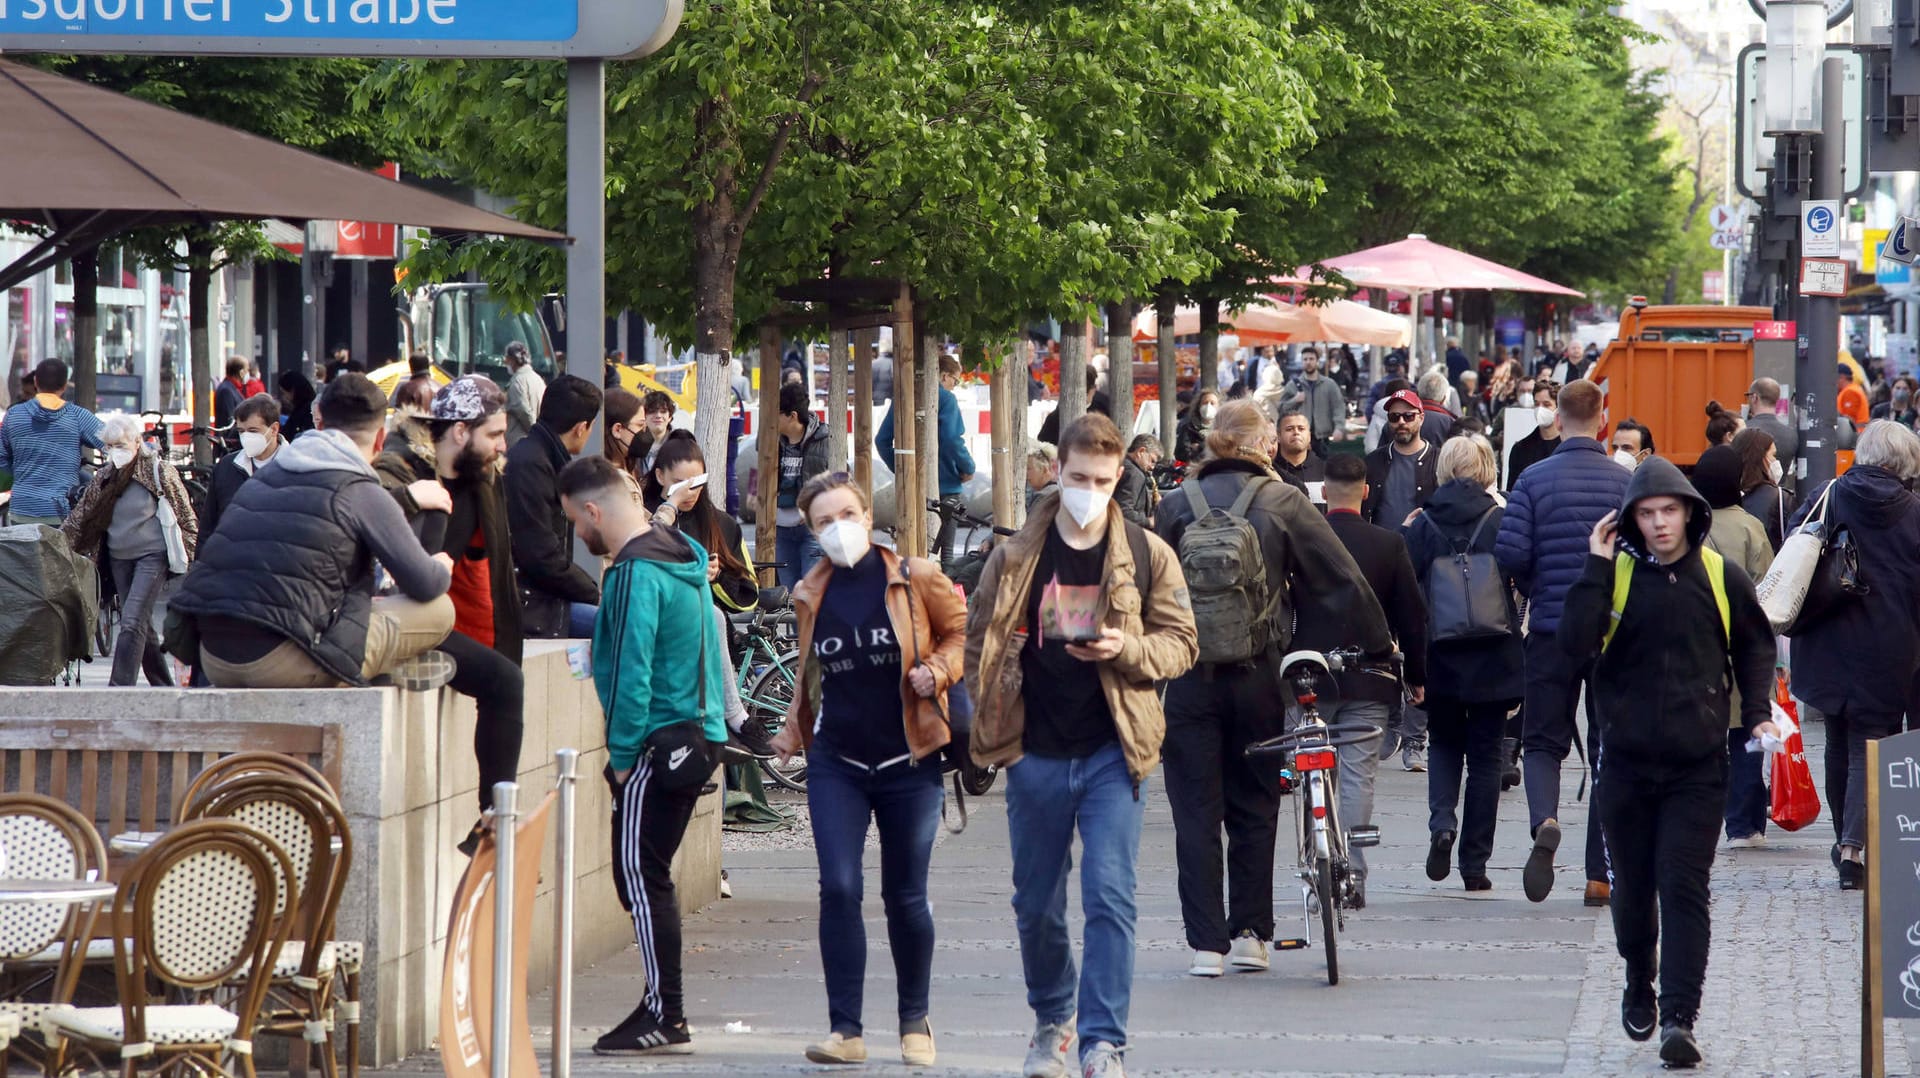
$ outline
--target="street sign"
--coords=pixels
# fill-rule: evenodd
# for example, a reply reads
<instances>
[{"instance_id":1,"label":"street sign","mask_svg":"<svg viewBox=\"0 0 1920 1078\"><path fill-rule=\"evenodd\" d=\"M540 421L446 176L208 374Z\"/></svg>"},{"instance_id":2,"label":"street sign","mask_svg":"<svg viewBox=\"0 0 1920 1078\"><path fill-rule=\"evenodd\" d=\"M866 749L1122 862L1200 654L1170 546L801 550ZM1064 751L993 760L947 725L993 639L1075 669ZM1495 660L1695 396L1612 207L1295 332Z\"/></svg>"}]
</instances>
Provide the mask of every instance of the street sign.
<instances>
[{"instance_id":1,"label":"street sign","mask_svg":"<svg viewBox=\"0 0 1920 1078\"><path fill-rule=\"evenodd\" d=\"M245 0L0 0L0 52L220 55L272 56L277 55L561 58L622 58L646 55L662 47L679 24L683 0Z\"/></svg>"},{"instance_id":2,"label":"street sign","mask_svg":"<svg viewBox=\"0 0 1920 1078\"><path fill-rule=\"evenodd\" d=\"M1725 275L1722 270L1703 271L1702 278L1702 297L1704 302L1717 303L1724 301L1725 297Z\"/></svg>"},{"instance_id":3,"label":"street sign","mask_svg":"<svg viewBox=\"0 0 1920 1078\"><path fill-rule=\"evenodd\" d=\"M1895 228L1890 231L1880 251L1880 260L1910 266L1915 262L1915 248L1920 245L1920 218L1903 216Z\"/></svg>"},{"instance_id":4,"label":"street sign","mask_svg":"<svg viewBox=\"0 0 1920 1078\"><path fill-rule=\"evenodd\" d=\"M1840 260L1818 259L1802 259L1799 291L1801 295L1841 297L1846 294L1850 271L1850 264Z\"/></svg>"},{"instance_id":5,"label":"street sign","mask_svg":"<svg viewBox=\"0 0 1920 1078\"><path fill-rule=\"evenodd\" d=\"M1739 217L1737 207L1731 204L1722 204L1714 207L1710 210L1708 219L1710 229L1716 232L1732 230L1739 228Z\"/></svg>"},{"instance_id":6,"label":"street sign","mask_svg":"<svg viewBox=\"0 0 1920 1078\"><path fill-rule=\"evenodd\" d=\"M1737 229L1722 231L1716 231L1710 241L1712 248L1716 250L1738 251L1744 247L1744 235L1742 231Z\"/></svg>"},{"instance_id":7,"label":"street sign","mask_svg":"<svg viewBox=\"0 0 1920 1078\"><path fill-rule=\"evenodd\" d=\"M1755 43L1740 51L1737 64L1735 185L1742 194L1755 199L1766 198L1766 175L1773 167L1774 139L1764 134L1765 47ZM1824 55L1829 59L1842 59L1845 64L1845 117L1842 197L1855 197L1864 190L1867 177L1865 154L1866 123L1865 60L1848 45L1829 45Z\"/></svg>"},{"instance_id":8,"label":"street sign","mask_svg":"<svg viewBox=\"0 0 1920 1078\"><path fill-rule=\"evenodd\" d=\"M1801 221L1801 246L1803 254L1810 257L1836 257L1840 255L1841 223L1838 200L1807 200L1802 204Z\"/></svg>"},{"instance_id":9,"label":"street sign","mask_svg":"<svg viewBox=\"0 0 1920 1078\"><path fill-rule=\"evenodd\" d=\"M1754 324L1754 339L1761 341L1794 341L1797 337L1797 323L1793 321L1763 321Z\"/></svg>"},{"instance_id":10,"label":"street sign","mask_svg":"<svg viewBox=\"0 0 1920 1078\"><path fill-rule=\"evenodd\" d=\"M1854 0L1824 0L1827 24L1829 29L1837 26L1851 15L1854 7ZM1749 4L1756 16L1765 21L1767 4L1766 0L1748 0Z\"/></svg>"}]
</instances>

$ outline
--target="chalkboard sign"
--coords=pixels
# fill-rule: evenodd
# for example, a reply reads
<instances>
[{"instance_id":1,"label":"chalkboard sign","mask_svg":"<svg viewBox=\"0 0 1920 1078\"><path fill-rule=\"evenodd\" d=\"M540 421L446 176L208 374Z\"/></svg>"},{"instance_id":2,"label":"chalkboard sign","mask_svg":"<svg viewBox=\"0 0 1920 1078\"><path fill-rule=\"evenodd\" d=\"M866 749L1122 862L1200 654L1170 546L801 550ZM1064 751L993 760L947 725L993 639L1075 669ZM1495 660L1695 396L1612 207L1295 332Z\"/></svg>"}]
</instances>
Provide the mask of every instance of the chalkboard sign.
<instances>
[{"instance_id":1,"label":"chalkboard sign","mask_svg":"<svg viewBox=\"0 0 1920 1078\"><path fill-rule=\"evenodd\" d=\"M1869 862L1878 861L1877 870L1871 873L1872 901L1877 902L1881 987L1885 1018L1920 1018L1920 731L1879 740L1877 767L1872 777L1877 803L1877 828L1870 838Z\"/></svg>"}]
</instances>

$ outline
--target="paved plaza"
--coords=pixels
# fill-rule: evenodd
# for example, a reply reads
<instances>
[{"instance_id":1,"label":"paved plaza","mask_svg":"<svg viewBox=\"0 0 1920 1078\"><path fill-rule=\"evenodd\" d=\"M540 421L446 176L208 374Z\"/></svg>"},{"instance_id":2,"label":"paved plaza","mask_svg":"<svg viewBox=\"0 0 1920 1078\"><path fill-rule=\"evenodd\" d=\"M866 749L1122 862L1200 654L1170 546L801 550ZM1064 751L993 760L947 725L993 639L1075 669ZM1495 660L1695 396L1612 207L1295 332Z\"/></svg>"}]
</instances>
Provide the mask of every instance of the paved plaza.
<instances>
[{"instance_id":1,"label":"paved plaza","mask_svg":"<svg viewBox=\"0 0 1920 1078\"><path fill-rule=\"evenodd\" d=\"M1142 848L1139 950L1133 1001L1129 1073L1219 1078L1231 1075L1638 1075L1661 1073L1653 1045L1626 1041L1618 1019L1620 969L1606 912L1582 907L1579 861L1587 805L1568 806L1558 889L1548 902L1532 905L1520 894L1526 811L1518 789L1504 795L1491 893L1469 897L1454 878L1435 884L1425 879L1425 778L1395 768L1382 771L1379 810L1383 846L1373 855L1368 909L1350 917L1340 946L1341 984L1328 987L1320 949L1276 954L1271 972L1203 980L1189 977L1175 890L1171 820L1156 776ZM1857 1075L1860 899L1837 890L1827 853L1832 834L1825 817L1795 836L1773 831L1765 850L1721 852L1714 869L1714 940L1705 1001L1697 1029L1707 1060L1701 1075ZM633 952L578 974L576 991L576 1074L734 1075L820 1073L800 1056L803 1044L825 1033L825 1004L815 932L816 878L811 852L797 839L781 849L765 838L728 835L728 863L735 897L702 911L687 924L686 984L697 1055L617 1059L593 1057L585 1047L632 1008L642 980ZM943 835L933 863L937 945L932 1014L944 1075L1017 1075L1030 1027L1009 903L1005 806L996 794L978 802L964 835ZM872 1073L905 1074L896 1051L892 973L877 891L877 856L869 855L867 1021ZM1888 1074L1910 1074L1914 1051L1895 1024L1888 1046ZM544 996L531 1002L541 1042L551 1004ZM1300 924L1300 906L1289 884L1282 914ZM1821 728L1808 731L1817 771ZM752 1032L726 1033L728 1023L744 1023Z\"/></svg>"}]
</instances>

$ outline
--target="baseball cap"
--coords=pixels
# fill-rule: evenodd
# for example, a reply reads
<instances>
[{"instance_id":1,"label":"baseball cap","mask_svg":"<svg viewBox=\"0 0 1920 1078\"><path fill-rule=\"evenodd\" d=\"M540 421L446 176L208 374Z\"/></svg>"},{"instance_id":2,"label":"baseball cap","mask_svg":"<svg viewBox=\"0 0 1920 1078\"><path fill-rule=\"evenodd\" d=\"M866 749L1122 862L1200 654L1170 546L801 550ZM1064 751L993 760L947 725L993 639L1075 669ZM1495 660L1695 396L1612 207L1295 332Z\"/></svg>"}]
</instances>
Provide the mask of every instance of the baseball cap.
<instances>
[{"instance_id":1,"label":"baseball cap","mask_svg":"<svg viewBox=\"0 0 1920 1078\"><path fill-rule=\"evenodd\" d=\"M431 416L434 420L456 421L473 423L485 419L489 414L489 388L494 392L490 395L499 395L499 390L491 380L479 375L467 375L454 380L439 388L432 401Z\"/></svg>"},{"instance_id":2,"label":"baseball cap","mask_svg":"<svg viewBox=\"0 0 1920 1078\"><path fill-rule=\"evenodd\" d=\"M1411 390L1400 390L1392 394L1387 400L1388 405L1396 402L1406 404L1417 412L1423 411L1424 407L1421 400L1416 393Z\"/></svg>"}]
</instances>

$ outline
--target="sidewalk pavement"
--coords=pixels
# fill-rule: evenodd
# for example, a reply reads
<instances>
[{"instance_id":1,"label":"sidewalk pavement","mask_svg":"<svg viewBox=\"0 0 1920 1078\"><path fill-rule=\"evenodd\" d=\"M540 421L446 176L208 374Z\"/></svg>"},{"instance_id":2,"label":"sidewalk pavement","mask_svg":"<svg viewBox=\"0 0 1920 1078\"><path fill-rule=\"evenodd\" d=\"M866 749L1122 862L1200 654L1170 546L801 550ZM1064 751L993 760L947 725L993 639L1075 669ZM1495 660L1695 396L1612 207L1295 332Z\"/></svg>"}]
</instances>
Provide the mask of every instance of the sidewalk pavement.
<instances>
[{"instance_id":1,"label":"sidewalk pavement","mask_svg":"<svg viewBox=\"0 0 1920 1078\"><path fill-rule=\"evenodd\" d=\"M1319 942L1310 950L1276 953L1270 973L1190 978L1175 889L1171 820L1157 775L1151 785L1140 872L1140 918L1128 1072L1218 1078L1230 1075L1649 1075L1661 1073L1654 1045L1628 1042L1618 1024L1621 969L1606 911L1583 908L1580 858L1588 805L1567 804L1559 817L1568 827L1555 894L1544 904L1525 901L1519 875L1528 848L1524 800L1517 788L1504 795L1490 893L1468 896L1455 876L1436 884L1425 879L1425 775L1381 771L1377 815L1383 845L1371 855L1367 910L1350 915L1339 945L1341 984L1329 988ZM1797 1076L1859 1074L1860 896L1839 892L1828 858L1832 827L1824 818L1796 835L1770 831L1766 849L1719 853L1714 869L1714 941L1698 1034L1708 1063L1697 1074ZM627 1014L639 996L643 978L634 952L578 974L575 992L576 1075L758 1075L819 1073L800 1050L827 1031L816 934L817 876L809 847L735 851L767 841L730 835L727 858L734 895L688 920L685 985L697 1054L681 1057L600 1058L589 1053L593 1039ZM970 803L973 821L962 836L943 835L932 864L937 932L932 1015L941 1063L928 1074L1017 1076L1031 1029L1009 903L1009 861L1004 806L997 793ZM867 1073L899 1074L891 965L877 890L877 856L868 857ZM1277 898L1283 933L1298 934L1304 915L1284 838ZM1912 1074L1920 1023L1889 1023L1888 1074ZM537 1043L544 1043L551 1002L531 1000ZM1818 766L1822 729L1808 730L1809 754ZM1080 927L1076 886L1071 905L1075 939ZM430 1056L402 1068L438 1070ZM744 1023L752 1032L727 1033L728 1023Z\"/></svg>"}]
</instances>

